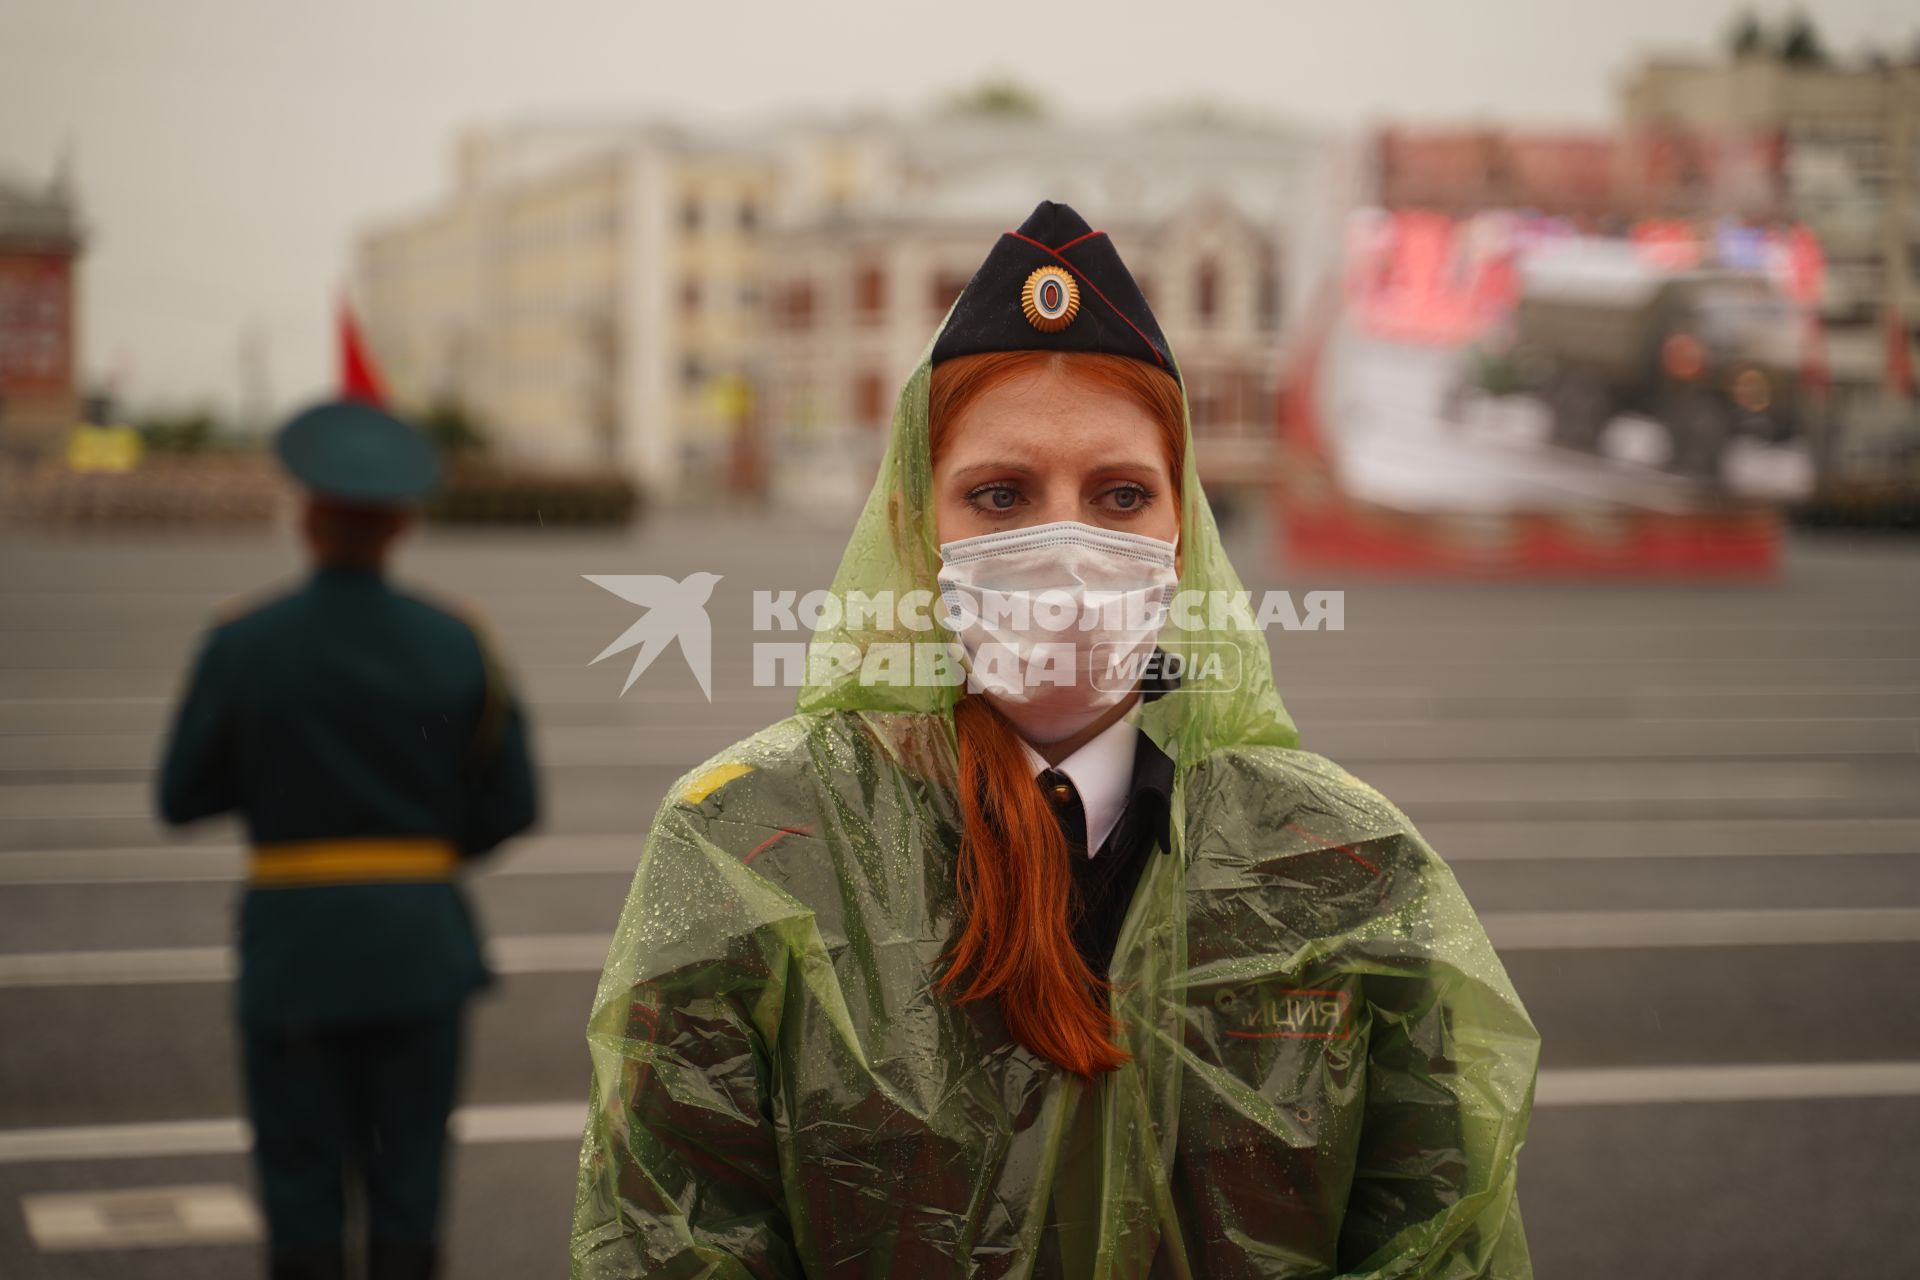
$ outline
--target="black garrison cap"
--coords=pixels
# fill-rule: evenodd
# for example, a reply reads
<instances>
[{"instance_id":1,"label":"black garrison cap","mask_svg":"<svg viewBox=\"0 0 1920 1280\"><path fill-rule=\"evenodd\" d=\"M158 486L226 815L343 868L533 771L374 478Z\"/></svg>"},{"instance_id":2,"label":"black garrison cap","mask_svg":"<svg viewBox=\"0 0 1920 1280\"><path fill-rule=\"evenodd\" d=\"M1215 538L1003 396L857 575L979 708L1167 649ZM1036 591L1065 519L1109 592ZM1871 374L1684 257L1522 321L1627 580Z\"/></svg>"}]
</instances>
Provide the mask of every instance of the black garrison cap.
<instances>
[{"instance_id":1,"label":"black garrison cap","mask_svg":"<svg viewBox=\"0 0 1920 1280\"><path fill-rule=\"evenodd\" d=\"M1018 230L1003 234L960 296L933 348L932 363L984 352L1032 350L1118 354L1148 363L1178 377L1166 340L1138 287L1105 233L1093 230L1069 205L1043 201Z\"/></svg>"}]
</instances>

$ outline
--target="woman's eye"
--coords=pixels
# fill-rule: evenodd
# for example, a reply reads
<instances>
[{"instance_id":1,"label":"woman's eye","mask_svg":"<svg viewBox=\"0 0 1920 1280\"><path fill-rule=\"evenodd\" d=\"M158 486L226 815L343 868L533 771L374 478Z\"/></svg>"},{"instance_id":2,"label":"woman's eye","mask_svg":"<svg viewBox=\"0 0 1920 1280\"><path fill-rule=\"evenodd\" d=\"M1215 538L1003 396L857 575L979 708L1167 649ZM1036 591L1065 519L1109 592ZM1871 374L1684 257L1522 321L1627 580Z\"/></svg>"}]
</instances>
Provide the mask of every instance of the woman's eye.
<instances>
[{"instance_id":1,"label":"woman's eye","mask_svg":"<svg viewBox=\"0 0 1920 1280\"><path fill-rule=\"evenodd\" d=\"M1114 508L1121 511L1135 511L1144 508L1151 500L1151 495L1144 487L1136 485L1123 485L1109 491L1107 497Z\"/></svg>"},{"instance_id":2,"label":"woman's eye","mask_svg":"<svg viewBox=\"0 0 1920 1280\"><path fill-rule=\"evenodd\" d=\"M1003 511L1011 509L1018 502L1018 494L1012 487L1003 485L986 485L967 493L967 500L970 505L986 510Z\"/></svg>"}]
</instances>

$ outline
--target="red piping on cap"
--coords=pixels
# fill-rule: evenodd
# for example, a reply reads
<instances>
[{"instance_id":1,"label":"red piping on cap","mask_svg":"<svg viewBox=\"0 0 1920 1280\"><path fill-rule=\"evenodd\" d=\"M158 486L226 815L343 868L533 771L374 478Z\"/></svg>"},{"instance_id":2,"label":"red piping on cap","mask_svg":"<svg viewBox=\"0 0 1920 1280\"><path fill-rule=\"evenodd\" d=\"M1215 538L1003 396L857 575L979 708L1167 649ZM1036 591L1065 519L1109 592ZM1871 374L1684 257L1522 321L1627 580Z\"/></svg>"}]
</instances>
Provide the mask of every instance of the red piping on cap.
<instances>
[{"instance_id":1,"label":"red piping on cap","mask_svg":"<svg viewBox=\"0 0 1920 1280\"><path fill-rule=\"evenodd\" d=\"M1163 367L1166 362L1147 335L1136 325L1078 268L1062 256L1061 252L1017 231L1008 231L1007 234L1045 252L1063 265L1104 303L1130 328L1135 332L1153 355L1157 364ZM1102 234L1097 232L1090 232L1063 245L1062 249L1081 242L1091 236Z\"/></svg>"}]
</instances>

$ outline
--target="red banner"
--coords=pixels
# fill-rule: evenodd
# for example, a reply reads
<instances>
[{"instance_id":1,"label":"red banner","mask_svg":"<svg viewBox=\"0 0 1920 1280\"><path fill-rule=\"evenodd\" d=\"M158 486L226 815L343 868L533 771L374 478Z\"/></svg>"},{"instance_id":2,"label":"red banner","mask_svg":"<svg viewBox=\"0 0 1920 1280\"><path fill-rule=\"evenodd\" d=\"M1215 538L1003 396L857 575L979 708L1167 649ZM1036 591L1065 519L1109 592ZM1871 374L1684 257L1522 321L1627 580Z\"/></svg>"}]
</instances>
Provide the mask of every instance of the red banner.
<instances>
[{"instance_id":1,"label":"red banner","mask_svg":"<svg viewBox=\"0 0 1920 1280\"><path fill-rule=\"evenodd\" d=\"M0 391L12 394L57 394L70 390L73 378L71 260L63 255L0 254Z\"/></svg>"}]
</instances>

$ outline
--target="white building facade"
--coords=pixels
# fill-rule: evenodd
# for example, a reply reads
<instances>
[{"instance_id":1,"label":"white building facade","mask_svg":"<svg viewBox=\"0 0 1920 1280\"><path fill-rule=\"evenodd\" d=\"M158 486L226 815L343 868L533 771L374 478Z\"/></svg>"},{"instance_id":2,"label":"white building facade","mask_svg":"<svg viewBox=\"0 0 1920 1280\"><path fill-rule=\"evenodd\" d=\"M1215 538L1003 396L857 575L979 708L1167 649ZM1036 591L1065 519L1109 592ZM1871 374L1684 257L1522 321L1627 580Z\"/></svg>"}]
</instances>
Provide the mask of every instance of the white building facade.
<instances>
[{"instance_id":1,"label":"white building facade","mask_svg":"<svg viewBox=\"0 0 1920 1280\"><path fill-rule=\"evenodd\" d=\"M726 484L818 495L821 483L863 494L898 388L986 249L1044 198L1069 202L1113 236L1168 332L1189 387L1202 466L1219 479L1256 482L1270 465L1281 332L1300 300L1286 266L1287 228L1302 216L1301 176L1311 144L1290 130L1192 125L1077 127L1022 120L877 121L793 122L744 135L632 126L527 125L472 135L461 144L454 188L436 208L368 232L357 244L357 289L370 338L400 401L415 408L448 401L470 410L505 454L559 465L616 465L663 492Z\"/></svg>"}]
</instances>

